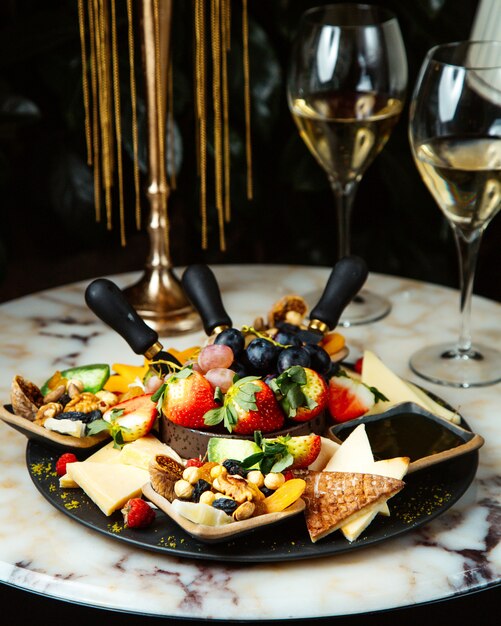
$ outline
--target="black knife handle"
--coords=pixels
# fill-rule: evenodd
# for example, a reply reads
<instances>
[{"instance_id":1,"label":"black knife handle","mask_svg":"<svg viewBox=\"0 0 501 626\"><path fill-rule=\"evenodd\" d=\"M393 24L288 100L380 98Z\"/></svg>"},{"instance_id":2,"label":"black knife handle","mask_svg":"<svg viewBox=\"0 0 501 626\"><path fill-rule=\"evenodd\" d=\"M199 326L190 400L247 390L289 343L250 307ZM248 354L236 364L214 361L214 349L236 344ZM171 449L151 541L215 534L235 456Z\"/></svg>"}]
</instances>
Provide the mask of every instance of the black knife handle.
<instances>
[{"instance_id":1,"label":"black knife handle","mask_svg":"<svg viewBox=\"0 0 501 626\"><path fill-rule=\"evenodd\" d=\"M232 321L228 315L223 305L219 287L216 278L212 271L207 265L201 264L195 264L187 267L182 275L181 282L183 288L186 295L200 315L206 333L209 337L217 326L223 326L232 327Z\"/></svg>"},{"instance_id":2,"label":"black knife handle","mask_svg":"<svg viewBox=\"0 0 501 626\"><path fill-rule=\"evenodd\" d=\"M158 334L144 322L126 299L119 287L109 279L99 278L90 283L85 292L85 300L88 307L106 324L122 336L136 354L145 354L158 340Z\"/></svg>"},{"instance_id":3,"label":"black knife handle","mask_svg":"<svg viewBox=\"0 0 501 626\"><path fill-rule=\"evenodd\" d=\"M325 288L320 299L316 305L311 311L310 316L310 320L319 320L327 325L330 330L335 329L344 310L356 295L362 287L366 280L368 275L368 269L364 260L356 256L346 256L341 259L334 265Z\"/></svg>"}]
</instances>

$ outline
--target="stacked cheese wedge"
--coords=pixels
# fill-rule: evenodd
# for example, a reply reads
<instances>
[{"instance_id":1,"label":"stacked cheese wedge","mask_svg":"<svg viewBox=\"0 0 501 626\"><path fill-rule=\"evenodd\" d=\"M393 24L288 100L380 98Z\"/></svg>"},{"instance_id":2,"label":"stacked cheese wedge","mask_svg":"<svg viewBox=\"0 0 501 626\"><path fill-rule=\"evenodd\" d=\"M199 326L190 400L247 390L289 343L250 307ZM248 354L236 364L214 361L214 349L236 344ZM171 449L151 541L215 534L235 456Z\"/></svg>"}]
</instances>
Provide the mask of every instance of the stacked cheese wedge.
<instances>
[{"instance_id":1,"label":"stacked cheese wedge","mask_svg":"<svg viewBox=\"0 0 501 626\"><path fill-rule=\"evenodd\" d=\"M307 486L303 497L306 501L305 518L311 540L315 542L333 532L339 529L350 542L358 538L378 514L389 515L388 500L404 487L402 480L409 466L409 457L399 457L375 462L365 428L365 424L360 424L334 452L322 471L309 469L300 473L301 477L306 480Z\"/></svg>"},{"instance_id":2,"label":"stacked cheese wedge","mask_svg":"<svg viewBox=\"0 0 501 626\"><path fill-rule=\"evenodd\" d=\"M67 465L67 473L60 478L60 486L64 488L73 488L80 487L99 508L107 516L122 508L129 499L140 496L143 485L149 482L148 464L154 455L161 454L169 456L179 462L183 461L172 448L158 440L154 435L150 434L125 445L120 449L115 448L112 441L82 462L75 462Z\"/></svg>"}]
</instances>

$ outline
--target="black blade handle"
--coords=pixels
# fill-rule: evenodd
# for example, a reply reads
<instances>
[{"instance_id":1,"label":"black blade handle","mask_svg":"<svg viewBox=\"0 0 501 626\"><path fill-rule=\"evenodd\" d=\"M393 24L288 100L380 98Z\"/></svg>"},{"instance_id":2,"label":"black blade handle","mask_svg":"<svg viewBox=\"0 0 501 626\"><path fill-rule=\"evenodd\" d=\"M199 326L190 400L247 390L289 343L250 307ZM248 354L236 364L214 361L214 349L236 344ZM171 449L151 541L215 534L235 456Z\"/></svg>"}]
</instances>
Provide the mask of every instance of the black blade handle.
<instances>
[{"instance_id":1,"label":"black blade handle","mask_svg":"<svg viewBox=\"0 0 501 626\"><path fill-rule=\"evenodd\" d=\"M325 288L320 299L310 314L310 320L319 320L327 325L330 330L335 329L344 310L360 290L367 279L368 273L368 269L364 260L356 256L346 256L341 259L334 265Z\"/></svg>"},{"instance_id":2,"label":"black blade handle","mask_svg":"<svg viewBox=\"0 0 501 626\"><path fill-rule=\"evenodd\" d=\"M106 324L122 336L135 353L143 355L158 341L158 333L148 326L126 299L119 287L109 279L99 278L90 283L85 292L85 300L88 307Z\"/></svg>"},{"instance_id":3,"label":"black blade handle","mask_svg":"<svg viewBox=\"0 0 501 626\"><path fill-rule=\"evenodd\" d=\"M200 315L206 333L209 337L215 329L220 326L227 327L232 327L232 321L226 311L222 302L219 286L213 272L207 265L201 264L195 264L187 267L182 275L181 282L183 288L186 295Z\"/></svg>"}]
</instances>

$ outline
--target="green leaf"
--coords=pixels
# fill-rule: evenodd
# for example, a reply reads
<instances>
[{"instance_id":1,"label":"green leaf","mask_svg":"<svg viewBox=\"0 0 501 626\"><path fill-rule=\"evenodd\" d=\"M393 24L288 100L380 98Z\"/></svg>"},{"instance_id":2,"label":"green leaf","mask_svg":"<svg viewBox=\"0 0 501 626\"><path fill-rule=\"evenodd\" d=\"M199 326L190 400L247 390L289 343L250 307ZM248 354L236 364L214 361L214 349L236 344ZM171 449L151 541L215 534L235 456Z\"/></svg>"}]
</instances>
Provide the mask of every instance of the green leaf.
<instances>
[{"instance_id":1,"label":"green leaf","mask_svg":"<svg viewBox=\"0 0 501 626\"><path fill-rule=\"evenodd\" d=\"M283 456L272 466L271 471L277 473L281 472L288 467L292 465L294 461L294 457L288 452Z\"/></svg>"},{"instance_id":2,"label":"green leaf","mask_svg":"<svg viewBox=\"0 0 501 626\"><path fill-rule=\"evenodd\" d=\"M389 401L389 400L380 390L375 387L371 387L367 385L366 385L370 391L374 394L376 403L380 401Z\"/></svg>"},{"instance_id":3,"label":"green leaf","mask_svg":"<svg viewBox=\"0 0 501 626\"><path fill-rule=\"evenodd\" d=\"M204 414L204 423L209 426L213 426L218 424L224 421L226 411L224 407L218 407L210 410Z\"/></svg>"},{"instance_id":4,"label":"green leaf","mask_svg":"<svg viewBox=\"0 0 501 626\"><path fill-rule=\"evenodd\" d=\"M110 423L103 419L98 419L88 424L87 428L87 432L89 435L93 435L97 434L106 430L110 430Z\"/></svg>"},{"instance_id":5,"label":"green leaf","mask_svg":"<svg viewBox=\"0 0 501 626\"><path fill-rule=\"evenodd\" d=\"M264 452L260 452L252 454L248 457L247 457L240 463L243 468L245 469L249 469L255 465L255 464L260 463L264 456Z\"/></svg>"}]
</instances>

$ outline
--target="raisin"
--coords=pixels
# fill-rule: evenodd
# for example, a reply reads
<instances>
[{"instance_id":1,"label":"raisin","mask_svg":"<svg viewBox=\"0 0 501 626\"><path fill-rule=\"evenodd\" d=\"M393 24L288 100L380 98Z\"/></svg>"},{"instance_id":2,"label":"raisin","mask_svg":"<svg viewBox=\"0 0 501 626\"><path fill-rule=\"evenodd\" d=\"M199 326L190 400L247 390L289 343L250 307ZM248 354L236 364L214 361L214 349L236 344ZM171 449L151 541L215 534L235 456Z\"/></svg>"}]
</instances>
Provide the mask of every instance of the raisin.
<instances>
[{"instance_id":1,"label":"raisin","mask_svg":"<svg viewBox=\"0 0 501 626\"><path fill-rule=\"evenodd\" d=\"M239 506L237 502L229 498L217 498L212 504L213 507L223 511L229 515L231 515Z\"/></svg>"},{"instance_id":2,"label":"raisin","mask_svg":"<svg viewBox=\"0 0 501 626\"><path fill-rule=\"evenodd\" d=\"M227 470L229 475L239 475L245 478L248 472L242 468L239 461L232 459L226 459L222 464Z\"/></svg>"},{"instance_id":3,"label":"raisin","mask_svg":"<svg viewBox=\"0 0 501 626\"><path fill-rule=\"evenodd\" d=\"M85 413L77 411L73 411L63 412L57 415L55 419L67 419L75 421L80 421L86 424L90 423L98 419L102 419L102 412L99 410L95 410L88 413Z\"/></svg>"},{"instance_id":4,"label":"raisin","mask_svg":"<svg viewBox=\"0 0 501 626\"><path fill-rule=\"evenodd\" d=\"M203 479L199 479L194 485L194 487L191 499L195 502L199 501L201 494L211 489L211 484Z\"/></svg>"},{"instance_id":5,"label":"raisin","mask_svg":"<svg viewBox=\"0 0 501 626\"><path fill-rule=\"evenodd\" d=\"M259 488L261 489L259 490L264 494L265 498L274 493L274 490L267 488L269 487L263 486Z\"/></svg>"},{"instance_id":6,"label":"raisin","mask_svg":"<svg viewBox=\"0 0 501 626\"><path fill-rule=\"evenodd\" d=\"M59 403L63 405L63 407L66 406L71 399L71 398L68 393L64 393L58 400Z\"/></svg>"}]
</instances>

